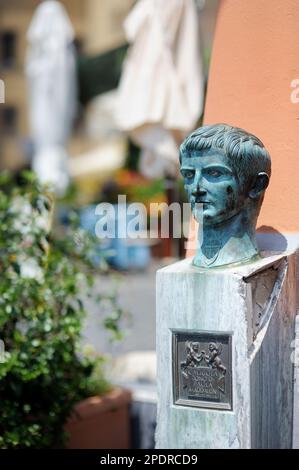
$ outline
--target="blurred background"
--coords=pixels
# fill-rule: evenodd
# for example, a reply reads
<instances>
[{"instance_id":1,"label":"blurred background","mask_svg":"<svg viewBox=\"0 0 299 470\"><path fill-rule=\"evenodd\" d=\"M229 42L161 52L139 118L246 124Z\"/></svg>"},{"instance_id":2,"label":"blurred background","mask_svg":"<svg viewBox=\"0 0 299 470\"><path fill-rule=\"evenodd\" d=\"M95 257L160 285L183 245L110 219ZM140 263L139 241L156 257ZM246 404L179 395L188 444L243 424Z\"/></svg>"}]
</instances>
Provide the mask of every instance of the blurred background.
<instances>
[{"instance_id":1,"label":"blurred background","mask_svg":"<svg viewBox=\"0 0 299 470\"><path fill-rule=\"evenodd\" d=\"M168 2L145 0L53 0L41 2L37 0L0 0L0 78L5 83L5 102L0 105L0 170L11 170L16 177L25 169L34 169L41 182L53 184L57 197L57 224L67 224L68 212L75 210L79 216L81 226L94 234L96 221L95 208L102 201L117 205L119 194L126 195L128 202L142 202L148 209L151 202L183 203L185 198L177 167L178 147L184 137L201 122L218 2L214 0L172 0ZM110 372L114 382L132 389L135 408L132 417L140 423L133 437L135 447L152 447L155 417L155 273L157 269L185 256L184 239L173 239L169 238L134 240L113 240L100 245L113 254L107 259L117 280L120 306L128 313L125 329L125 339L120 343L110 343L98 325L97 303L89 299L85 300L88 314L83 333L83 344L92 344L96 351L110 355L113 363ZM96 289L108 288L116 280L100 275L96 282ZM148 229L148 216L144 223L144 231Z\"/></svg>"}]
</instances>

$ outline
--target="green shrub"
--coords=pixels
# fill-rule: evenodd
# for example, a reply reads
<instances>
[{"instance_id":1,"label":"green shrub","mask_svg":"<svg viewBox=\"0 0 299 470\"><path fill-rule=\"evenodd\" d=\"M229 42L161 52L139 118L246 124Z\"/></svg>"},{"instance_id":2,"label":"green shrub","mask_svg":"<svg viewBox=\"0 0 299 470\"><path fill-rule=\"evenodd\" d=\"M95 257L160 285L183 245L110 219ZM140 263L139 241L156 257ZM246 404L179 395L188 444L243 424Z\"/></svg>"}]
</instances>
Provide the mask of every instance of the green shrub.
<instances>
[{"instance_id":1,"label":"green shrub","mask_svg":"<svg viewBox=\"0 0 299 470\"><path fill-rule=\"evenodd\" d=\"M94 393L104 392L110 388L104 376L102 365L103 357L97 360L84 357L80 348L80 338L83 320L86 314L81 298L93 284L93 273L90 261L94 243L89 235L72 224L58 236L50 229L53 216L53 199L38 183L31 173L23 174L21 183L17 187L6 173L1 173L0 178L0 268L1 275L0 290L0 338L5 343L5 353L0 362L0 396L1 402L0 425L0 448L62 448L65 438L63 426L75 403L79 400ZM120 335L118 323L122 313L117 304L116 298L113 293L110 297L111 313L104 323L116 336ZM100 270L106 269L104 263Z\"/></svg>"}]
</instances>

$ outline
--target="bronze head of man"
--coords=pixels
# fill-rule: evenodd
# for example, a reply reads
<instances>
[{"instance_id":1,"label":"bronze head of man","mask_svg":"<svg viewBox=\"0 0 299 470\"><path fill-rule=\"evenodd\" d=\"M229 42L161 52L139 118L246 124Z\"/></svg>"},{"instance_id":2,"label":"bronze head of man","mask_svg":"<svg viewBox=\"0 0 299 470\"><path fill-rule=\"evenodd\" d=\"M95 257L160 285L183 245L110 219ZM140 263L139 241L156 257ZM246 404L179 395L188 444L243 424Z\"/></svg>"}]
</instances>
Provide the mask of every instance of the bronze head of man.
<instances>
[{"instance_id":1,"label":"bronze head of man","mask_svg":"<svg viewBox=\"0 0 299 470\"><path fill-rule=\"evenodd\" d=\"M195 218L199 223L201 234L196 255L192 264L201 267L214 267L247 261L257 256L258 252L255 239L255 228L257 219L266 189L268 185L271 172L271 162L269 154L263 144L258 138L242 129L224 124L215 124L201 127L190 134L180 146L180 159L181 171L193 214Z\"/></svg>"}]
</instances>

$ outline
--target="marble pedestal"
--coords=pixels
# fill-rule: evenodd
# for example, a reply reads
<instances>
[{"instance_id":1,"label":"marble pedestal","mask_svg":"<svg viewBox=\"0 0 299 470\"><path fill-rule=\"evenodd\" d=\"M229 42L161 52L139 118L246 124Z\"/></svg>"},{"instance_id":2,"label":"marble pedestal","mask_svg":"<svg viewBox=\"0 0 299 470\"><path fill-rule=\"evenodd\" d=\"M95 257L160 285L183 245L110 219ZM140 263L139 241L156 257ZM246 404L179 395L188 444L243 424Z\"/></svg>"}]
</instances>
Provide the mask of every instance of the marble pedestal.
<instances>
[{"instance_id":1,"label":"marble pedestal","mask_svg":"<svg viewBox=\"0 0 299 470\"><path fill-rule=\"evenodd\" d=\"M158 415L156 437L156 448L292 448L293 386L293 366L291 357L296 311L296 296L295 253L285 253L279 254L262 253L262 259L242 266L223 269L201 270L192 266L190 258L157 271L157 349L158 371Z\"/></svg>"}]
</instances>

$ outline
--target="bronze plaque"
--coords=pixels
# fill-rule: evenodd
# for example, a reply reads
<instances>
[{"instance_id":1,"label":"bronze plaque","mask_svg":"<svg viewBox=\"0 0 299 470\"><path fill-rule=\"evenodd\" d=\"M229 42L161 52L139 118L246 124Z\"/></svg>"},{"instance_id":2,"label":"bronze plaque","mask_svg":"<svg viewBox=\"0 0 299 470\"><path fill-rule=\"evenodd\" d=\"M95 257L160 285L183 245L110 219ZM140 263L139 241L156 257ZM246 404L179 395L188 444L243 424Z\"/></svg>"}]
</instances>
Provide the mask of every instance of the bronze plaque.
<instances>
[{"instance_id":1,"label":"bronze plaque","mask_svg":"<svg viewBox=\"0 0 299 470\"><path fill-rule=\"evenodd\" d=\"M187 331L181 331L173 330L173 381L174 403L178 405L229 410L232 410L232 385L231 334L207 332Z\"/></svg>"}]
</instances>

